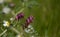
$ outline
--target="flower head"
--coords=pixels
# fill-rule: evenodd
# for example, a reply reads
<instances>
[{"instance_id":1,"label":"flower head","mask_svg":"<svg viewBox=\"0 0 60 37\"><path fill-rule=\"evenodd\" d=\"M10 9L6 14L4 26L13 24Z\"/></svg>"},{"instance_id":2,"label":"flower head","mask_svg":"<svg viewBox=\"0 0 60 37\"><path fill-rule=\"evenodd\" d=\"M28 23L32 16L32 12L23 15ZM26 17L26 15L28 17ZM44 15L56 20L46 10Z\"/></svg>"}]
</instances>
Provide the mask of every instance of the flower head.
<instances>
[{"instance_id":1,"label":"flower head","mask_svg":"<svg viewBox=\"0 0 60 37\"><path fill-rule=\"evenodd\" d=\"M3 22L3 26L8 27L10 26L10 23L9 22L4 20Z\"/></svg>"},{"instance_id":2,"label":"flower head","mask_svg":"<svg viewBox=\"0 0 60 37\"><path fill-rule=\"evenodd\" d=\"M6 14L10 13L11 9L7 7L4 7L2 11L2 12Z\"/></svg>"},{"instance_id":3,"label":"flower head","mask_svg":"<svg viewBox=\"0 0 60 37\"><path fill-rule=\"evenodd\" d=\"M24 13L20 12L22 13L17 14L16 19L18 20L24 17Z\"/></svg>"}]
</instances>

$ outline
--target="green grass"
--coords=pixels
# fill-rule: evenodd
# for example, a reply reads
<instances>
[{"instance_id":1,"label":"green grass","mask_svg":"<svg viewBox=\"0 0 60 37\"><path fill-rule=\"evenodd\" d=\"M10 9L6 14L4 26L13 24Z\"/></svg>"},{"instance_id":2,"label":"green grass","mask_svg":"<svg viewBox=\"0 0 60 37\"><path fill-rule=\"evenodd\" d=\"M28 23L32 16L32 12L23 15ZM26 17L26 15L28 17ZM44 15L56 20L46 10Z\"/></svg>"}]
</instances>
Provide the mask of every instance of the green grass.
<instances>
[{"instance_id":1,"label":"green grass","mask_svg":"<svg viewBox=\"0 0 60 37\"><path fill-rule=\"evenodd\" d=\"M29 2L25 2L25 6L23 7L22 6L22 2L19 0L14 0L12 1L16 4L15 8L12 8L15 10L15 14L16 13L22 8L25 8L24 12L25 16L25 18L20 20L19 21L15 27L13 28L15 28L19 31L21 31L20 26L21 24L25 22L26 18L31 15L35 16L34 17L34 22L32 24L34 28L38 33L38 36L35 37L48 37L46 36L51 37L60 37L60 0L36 0L36 2L40 5L32 5L34 6L30 9L26 7L26 3L27 5L30 1ZM0 33L1 33L7 28L3 27L2 22L4 20L9 20L10 16L11 17L13 16L11 14L5 15L4 15L0 13L0 23L1 21L0 28ZM8 29L8 31L1 37L5 37L7 34L7 37L15 37L16 33L10 29ZM30 35L25 33L25 37L30 37L27 35ZM16 21L12 24L14 25ZM0 6L0 10L1 12L1 8ZM32 1L33 0L31 0L31 1ZM2 29L3 29L3 30L2 31Z\"/></svg>"}]
</instances>

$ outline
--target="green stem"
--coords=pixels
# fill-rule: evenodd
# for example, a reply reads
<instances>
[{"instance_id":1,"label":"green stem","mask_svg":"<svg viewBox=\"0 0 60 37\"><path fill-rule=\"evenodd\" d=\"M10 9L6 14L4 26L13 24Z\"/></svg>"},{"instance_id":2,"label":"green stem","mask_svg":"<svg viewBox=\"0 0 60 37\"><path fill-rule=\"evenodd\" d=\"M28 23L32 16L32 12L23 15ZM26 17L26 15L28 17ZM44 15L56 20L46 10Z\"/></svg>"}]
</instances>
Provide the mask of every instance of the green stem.
<instances>
[{"instance_id":1,"label":"green stem","mask_svg":"<svg viewBox=\"0 0 60 37\"><path fill-rule=\"evenodd\" d=\"M3 31L0 35L0 37L7 32L7 29Z\"/></svg>"}]
</instances>

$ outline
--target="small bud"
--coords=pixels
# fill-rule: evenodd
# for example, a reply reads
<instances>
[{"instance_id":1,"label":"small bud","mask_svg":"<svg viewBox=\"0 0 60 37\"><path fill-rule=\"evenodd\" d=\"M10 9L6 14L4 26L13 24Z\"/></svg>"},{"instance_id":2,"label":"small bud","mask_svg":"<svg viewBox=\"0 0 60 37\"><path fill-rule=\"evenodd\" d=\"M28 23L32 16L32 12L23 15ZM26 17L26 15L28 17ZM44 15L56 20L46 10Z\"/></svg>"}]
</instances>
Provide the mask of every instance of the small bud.
<instances>
[{"instance_id":1,"label":"small bud","mask_svg":"<svg viewBox=\"0 0 60 37\"><path fill-rule=\"evenodd\" d=\"M10 18L10 21L13 21L14 19L15 18Z\"/></svg>"},{"instance_id":2,"label":"small bud","mask_svg":"<svg viewBox=\"0 0 60 37\"><path fill-rule=\"evenodd\" d=\"M15 6L15 4L11 2L9 3L9 7L14 8Z\"/></svg>"}]
</instances>

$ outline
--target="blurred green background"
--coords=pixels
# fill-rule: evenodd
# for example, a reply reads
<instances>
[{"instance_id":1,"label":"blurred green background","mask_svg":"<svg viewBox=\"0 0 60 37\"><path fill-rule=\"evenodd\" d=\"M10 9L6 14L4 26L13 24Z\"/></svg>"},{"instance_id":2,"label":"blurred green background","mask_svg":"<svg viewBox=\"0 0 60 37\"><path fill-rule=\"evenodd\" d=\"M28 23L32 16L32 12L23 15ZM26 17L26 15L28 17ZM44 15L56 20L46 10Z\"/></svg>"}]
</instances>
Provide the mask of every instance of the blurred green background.
<instances>
[{"instance_id":1,"label":"blurred green background","mask_svg":"<svg viewBox=\"0 0 60 37\"><path fill-rule=\"evenodd\" d=\"M25 18L27 18L28 16L33 15L35 19L34 19L34 22L32 24L35 30L37 31L38 34L38 36L35 37L60 37L60 0L28 0L28 2L25 2L25 4L24 4L26 6L22 7L22 3L21 0L13 0L13 1L16 4L15 8L12 9L15 10L15 12L18 12L21 8L25 8L24 13L25 14ZM0 23L2 24L0 25L0 33L2 33L7 28L3 27L2 23L1 22L4 20L9 20L9 18L11 18L12 16L11 14L5 15L4 14L1 14L1 12L0 12ZM15 37L16 33L15 33L14 32L8 29L8 31L5 34L7 34L2 36L2 37ZM18 22L18 25L15 28L20 31L20 24L24 23L24 22L26 19L22 19L22 20L20 20L20 22ZM2 10L2 6L0 6L0 11ZM32 7L29 7L31 3L32 4ZM26 36L26 37L29 37L29 36ZM15 24L15 22L13 24ZM28 35L28 34L25 34ZM24 20L22 21L22 20ZM1 28L3 28L1 29ZM3 31L2 30L3 29ZM8 35L6 36L6 35ZM33 4L32 3L33 3Z\"/></svg>"}]
</instances>

